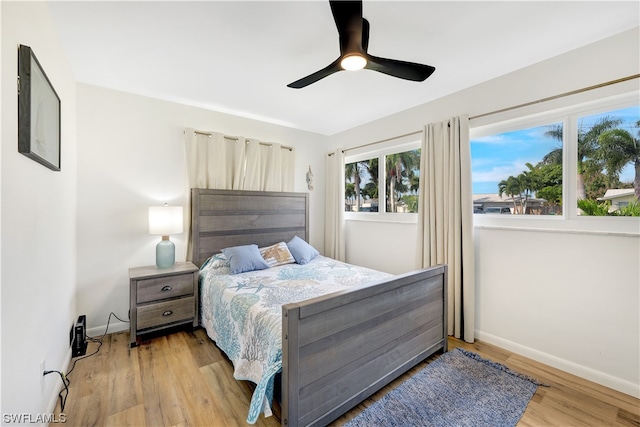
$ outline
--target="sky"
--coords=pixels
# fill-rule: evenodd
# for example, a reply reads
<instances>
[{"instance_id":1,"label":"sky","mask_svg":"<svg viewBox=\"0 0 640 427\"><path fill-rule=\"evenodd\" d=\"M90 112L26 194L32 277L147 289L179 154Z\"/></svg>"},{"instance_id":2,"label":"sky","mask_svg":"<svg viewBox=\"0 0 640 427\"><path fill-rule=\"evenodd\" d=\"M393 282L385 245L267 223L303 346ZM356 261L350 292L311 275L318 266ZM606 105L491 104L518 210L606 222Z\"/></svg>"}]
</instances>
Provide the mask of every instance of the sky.
<instances>
[{"instance_id":1,"label":"sky","mask_svg":"<svg viewBox=\"0 0 640 427\"><path fill-rule=\"evenodd\" d=\"M544 155L557 148L561 147L561 142L543 135L551 126L562 124L558 122L547 125L478 138L471 139L472 177L473 194L497 194L499 182L511 176L516 176L527 170L526 163L536 164L541 161ZM623 119L622 127L630 132L634 137L638 138L638 129L635 124L640 118L640 109L636 106L628 108L590 116L586 116L578 119L579 126L587 128L604 116L618 117ZM633 164L628 164L621 174L621 182L632 182L634 178Z\"/></svg>"}]
</instances>

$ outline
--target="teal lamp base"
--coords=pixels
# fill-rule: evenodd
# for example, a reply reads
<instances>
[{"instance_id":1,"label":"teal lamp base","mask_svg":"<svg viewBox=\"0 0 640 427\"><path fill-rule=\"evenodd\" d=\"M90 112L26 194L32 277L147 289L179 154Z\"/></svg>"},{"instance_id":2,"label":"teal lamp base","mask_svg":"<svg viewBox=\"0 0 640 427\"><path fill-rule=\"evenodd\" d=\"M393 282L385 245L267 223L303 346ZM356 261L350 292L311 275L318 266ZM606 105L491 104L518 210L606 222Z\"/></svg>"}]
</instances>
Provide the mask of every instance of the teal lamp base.
<instances>
[{"instance_id":1,"label":"teal lamp base","mask_svg":"<svg viewBox=\"0 0 640 427\"><path fill-rule=\"evenodd\" d=\"M175 264L175 247L174 243L169 240L169 236L162 236L162 240L157 244L156 249L156 264L158 268L168 268Z\"/></svg>"}]
</instances>

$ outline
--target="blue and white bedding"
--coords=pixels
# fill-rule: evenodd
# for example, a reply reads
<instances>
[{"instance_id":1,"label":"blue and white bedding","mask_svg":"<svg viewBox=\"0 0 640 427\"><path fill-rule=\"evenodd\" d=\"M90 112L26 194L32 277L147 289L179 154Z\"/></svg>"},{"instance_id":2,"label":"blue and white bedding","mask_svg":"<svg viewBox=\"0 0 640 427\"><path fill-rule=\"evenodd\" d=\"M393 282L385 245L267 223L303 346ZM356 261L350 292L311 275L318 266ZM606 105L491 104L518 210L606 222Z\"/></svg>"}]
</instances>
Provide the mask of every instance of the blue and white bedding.
<instances>
[{"instance_id":1,"label":"blue and white bedding","mask_svg":"<svg viewBox=\"0 0 640 427\"><path fill-rule=\"evenodd\" d=\"M291 263L270 268L230 275L229 263L221 253L212 257L202 266L200 271L201 323L205 328L209 337L225 352L234 365L234 378L254 382L257 386L252 397L247 422L254 424L262 411L267 416L271 415L270 404L273 398L274 377L282 368L282 305L352 288L389 277L389 274L351 265L318 255L305 265Z\"/></svg>"}]
</instances>

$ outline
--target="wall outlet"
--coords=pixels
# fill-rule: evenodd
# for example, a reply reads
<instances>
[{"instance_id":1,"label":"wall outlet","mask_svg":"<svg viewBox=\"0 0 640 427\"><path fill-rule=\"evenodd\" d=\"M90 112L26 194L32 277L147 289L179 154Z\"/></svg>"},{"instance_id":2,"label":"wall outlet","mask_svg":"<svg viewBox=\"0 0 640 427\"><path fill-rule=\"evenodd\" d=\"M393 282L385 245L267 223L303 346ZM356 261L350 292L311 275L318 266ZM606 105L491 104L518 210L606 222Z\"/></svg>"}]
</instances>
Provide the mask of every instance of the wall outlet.
<instances>
[{"instance_id":1,"label":"wall outlet","mask_svg":"<svg viewBox=\"0 0 640 427\"><path fill-rule=\"evenodd\" d=\"M44 373L46 369L45 368L45 359L42 359L40 363L39 369L40 381L41 389L45 390L44 389L44 377L45 377Z\"/></svg>"}]
</instances>

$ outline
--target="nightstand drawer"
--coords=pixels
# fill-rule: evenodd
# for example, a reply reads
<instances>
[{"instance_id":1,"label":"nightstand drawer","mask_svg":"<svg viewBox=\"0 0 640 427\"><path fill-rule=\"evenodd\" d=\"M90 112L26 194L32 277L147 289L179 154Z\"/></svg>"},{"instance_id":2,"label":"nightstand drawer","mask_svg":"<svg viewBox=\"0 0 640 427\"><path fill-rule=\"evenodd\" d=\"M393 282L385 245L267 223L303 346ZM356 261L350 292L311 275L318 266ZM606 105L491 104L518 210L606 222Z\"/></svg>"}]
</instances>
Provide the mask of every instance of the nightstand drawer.
<instances>
[{"instance_id":1,"label":"nightstand drawer","mask_svg":"<svg viewBox=\"0 0 640 427\"><path fill-rule=\"evenodd\" d=\"M152 304L142 305L137 307L137 329L144 329L185 320L193 319L195 315L194 297L188 297Z\"/></svg>"},{"instance_id":2,"label":"nightstand drawer","mask_svg":"<svg viewBox=\"0 0 640 427\"><path fill-rule=\"evenodd\" d=\"M143 279L137 281L137 302L141 303L194 294L193 274L183 274L158 278Z\"/></svg>"}]
</instances>

